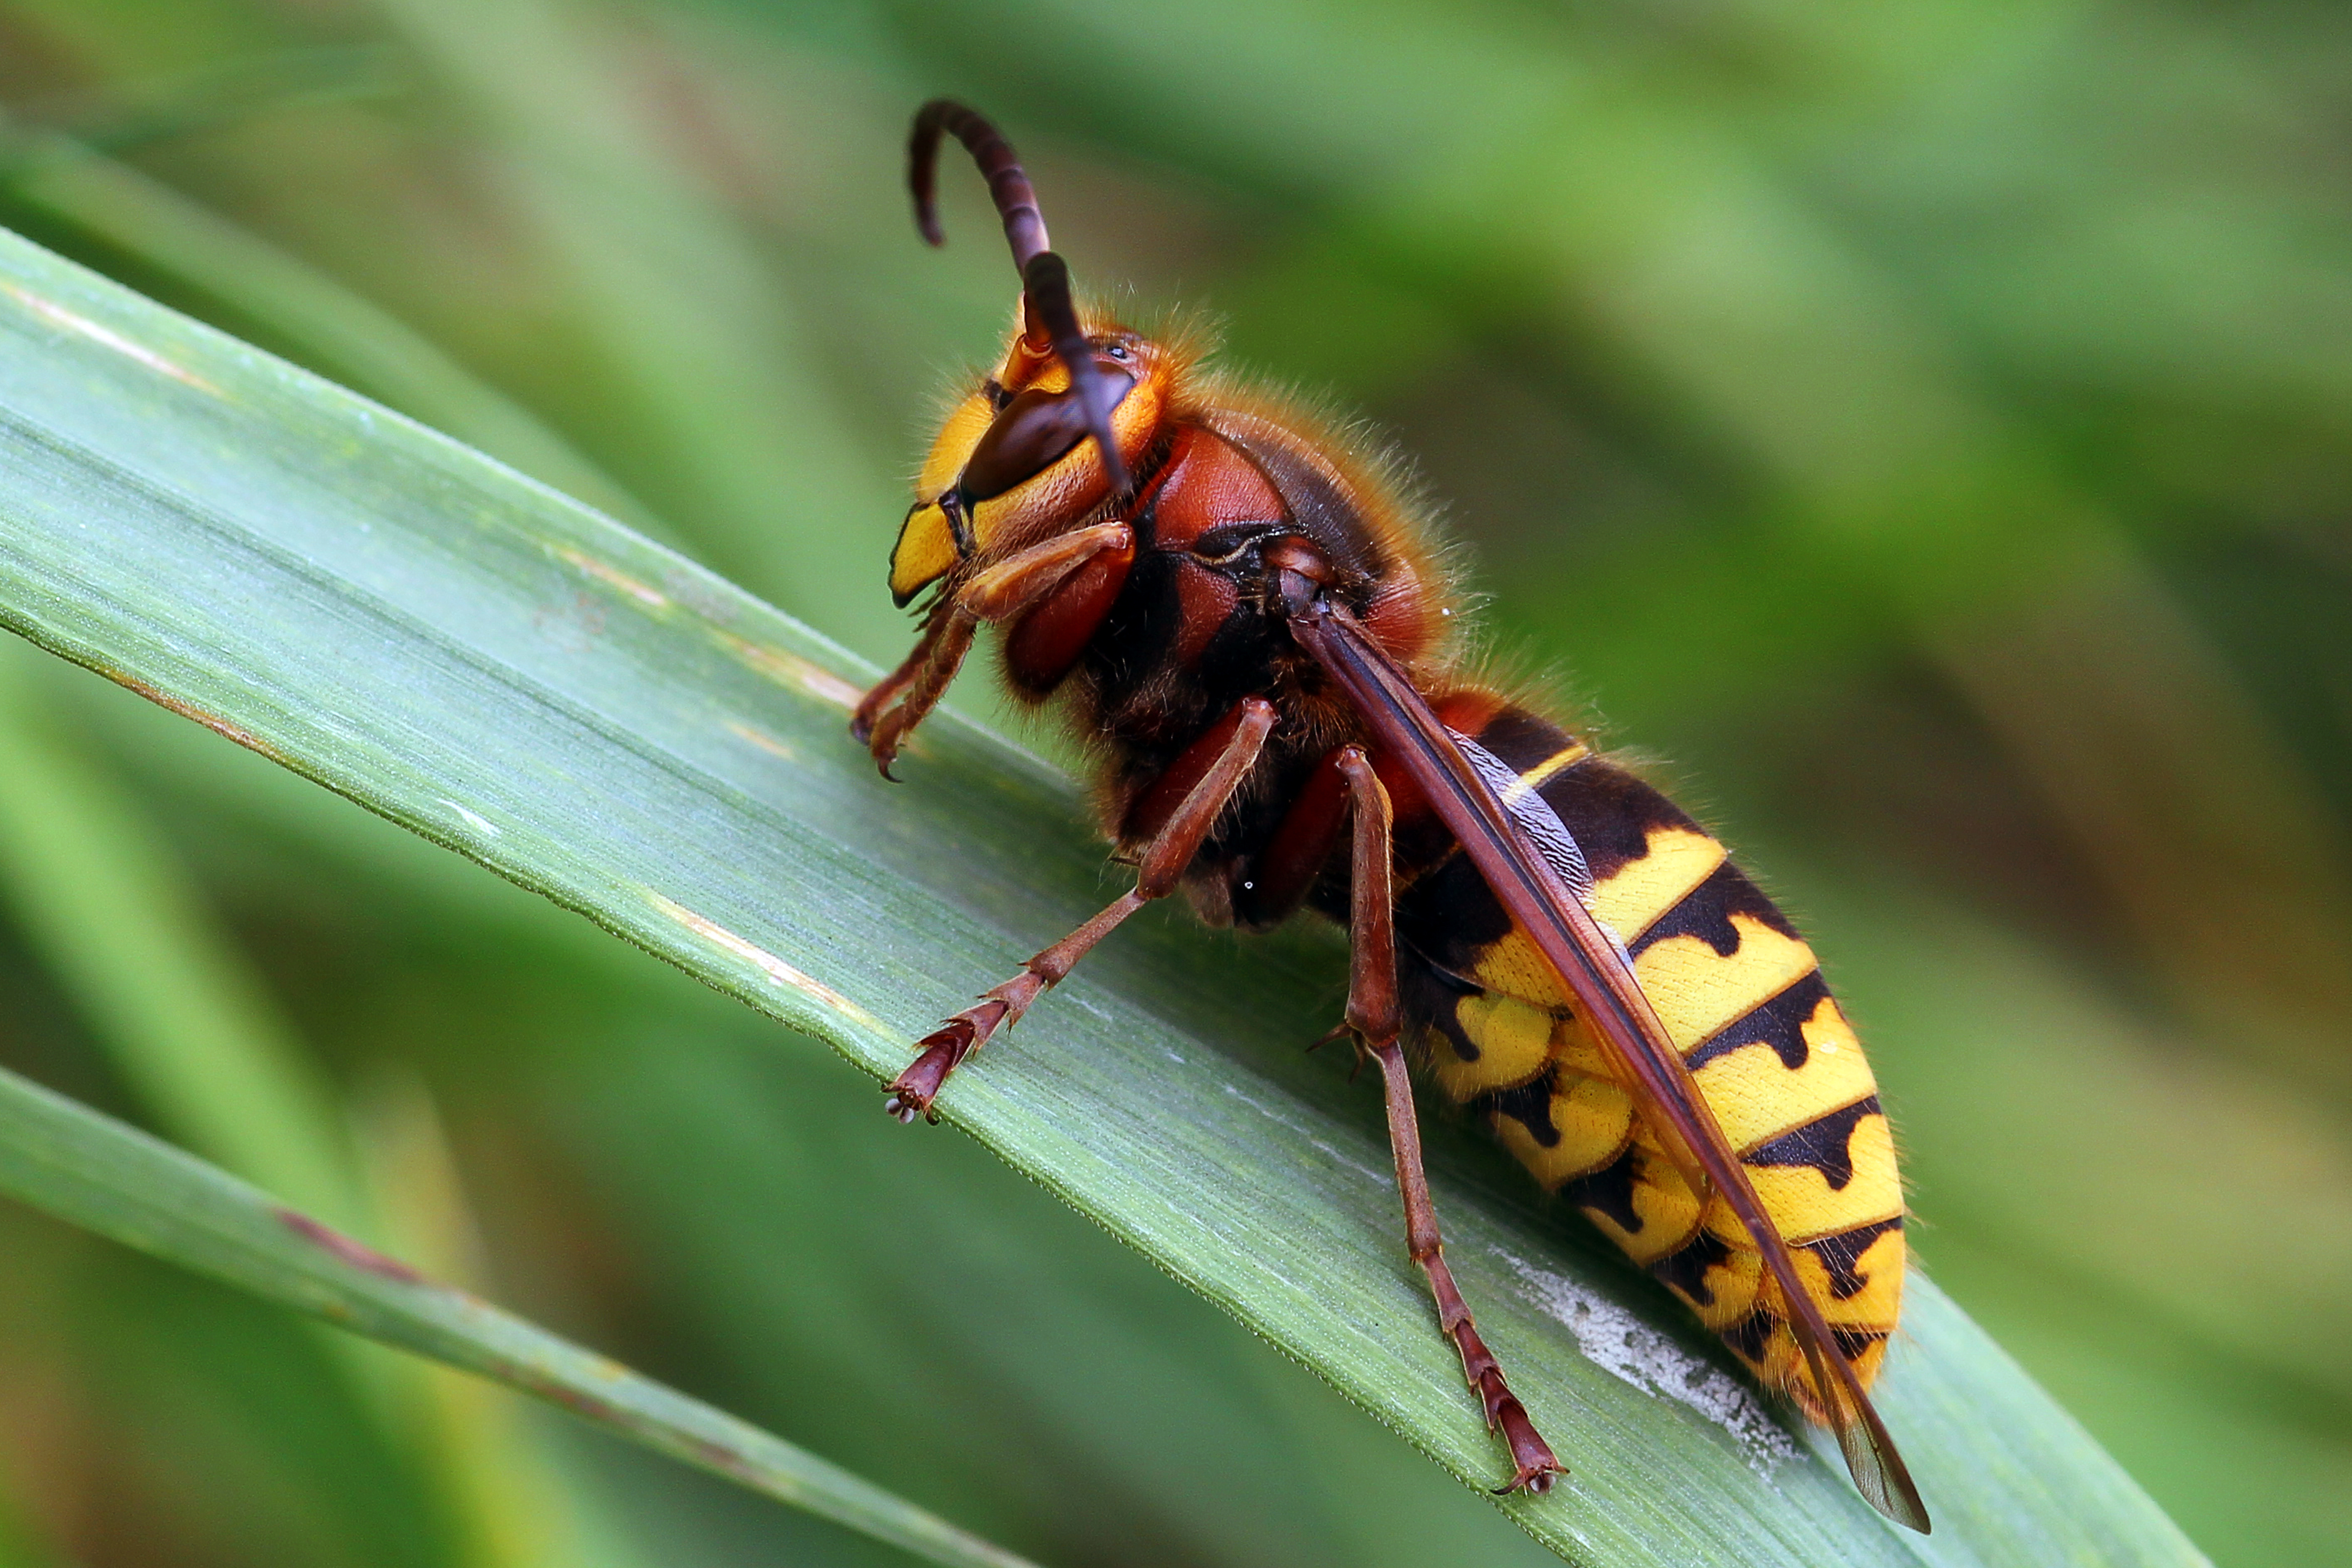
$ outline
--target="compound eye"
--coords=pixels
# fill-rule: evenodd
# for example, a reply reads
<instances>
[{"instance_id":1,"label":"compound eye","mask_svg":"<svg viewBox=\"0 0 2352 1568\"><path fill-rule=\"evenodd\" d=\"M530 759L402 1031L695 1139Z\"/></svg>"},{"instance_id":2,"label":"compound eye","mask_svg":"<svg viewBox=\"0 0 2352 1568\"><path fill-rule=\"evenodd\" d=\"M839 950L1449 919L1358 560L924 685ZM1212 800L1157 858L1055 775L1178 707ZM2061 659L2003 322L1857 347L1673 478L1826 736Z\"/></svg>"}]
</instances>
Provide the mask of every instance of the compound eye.
<instances>
[{"instance_id":1,"label":"compound eye","mask_svg":"<svg viewBox=\"0 0 2352 1568\"><path fill-rule=\"evenodd\" d=\"M965 465L960 486L966 503L976 504L1004 493L1052 466L1088 435L1086 411L1073 391L1051 392L1032 388L1013 396L983 434ZM1134 385L1132 377L1110 373L1115 405Z\"/></svg>"}]
</instances>

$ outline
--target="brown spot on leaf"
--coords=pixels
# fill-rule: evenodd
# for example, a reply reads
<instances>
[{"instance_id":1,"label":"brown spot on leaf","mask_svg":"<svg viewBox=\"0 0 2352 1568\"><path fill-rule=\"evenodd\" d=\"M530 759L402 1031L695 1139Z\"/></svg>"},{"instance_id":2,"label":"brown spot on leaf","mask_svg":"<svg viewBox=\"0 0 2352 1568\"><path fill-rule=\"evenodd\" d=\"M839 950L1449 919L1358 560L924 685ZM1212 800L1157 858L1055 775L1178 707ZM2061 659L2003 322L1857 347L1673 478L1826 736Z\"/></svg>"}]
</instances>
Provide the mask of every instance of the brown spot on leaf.
<instances>
[{"instance_id":1,"label":"brown spot on leaf","mask_svg":"<svg viewBox=\"0 0 2352 1568\"><path fill-rule=\"evenodd\" d=\"M97 667L100 674L152 702L200 724L249 750L283 763L285 759L272 744L247 730L126 672L107 667Z\"/></svg>"},{"instance_id":2,"label":"brown spot on leaf","mask_svg":"<svg viewBox=\"0 0 2352 1568\"><path fill-rule=\"evenodd\" d=\"M627 1426L622 1412L607 1401L554 1381L533 1370L517 1380L534 1394L593 1423L609 1426Z\"/></svg>"},{"instance_id":3,"label":"brown spot on leaf","mask_svg":"<svg viewBox=\"0 0 2352 1568\"><path fill-rule=\"evenodd\" d=\"M286 1227L347 1264L402 1284L423 1285L428 1281L413 1268L297 1211L279 1207L276 1215Z\"/></svg>"},{"instance_id":4,"label":"brown spot on leaf","mask_svg":"<svg viewBox=\"0 0 2352 1568\"><path fill-rule=\"evenodd\" d=\"M689 1440L691 1448L698 1461L719 1474L748 1481L757 1481L761 1476L761 1470L743 1455L723 1444L709 1439L697 1437Z\"/></svg>"}]
</instances>

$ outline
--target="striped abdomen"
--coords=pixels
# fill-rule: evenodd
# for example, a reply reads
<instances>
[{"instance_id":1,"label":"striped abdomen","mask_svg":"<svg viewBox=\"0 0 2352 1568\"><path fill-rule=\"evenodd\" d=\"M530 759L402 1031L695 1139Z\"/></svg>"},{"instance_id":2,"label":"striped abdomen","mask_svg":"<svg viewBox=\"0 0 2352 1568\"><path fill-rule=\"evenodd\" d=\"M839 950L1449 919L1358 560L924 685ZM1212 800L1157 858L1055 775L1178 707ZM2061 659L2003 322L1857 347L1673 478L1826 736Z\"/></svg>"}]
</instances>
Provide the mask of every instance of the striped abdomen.
<instances>
[{"instance_id":1,"label":"striped abdomen","mask_svg":"<svg viewBox=\"0 0 2352 1568\"><path fill-rule=\"evenodd\" d=\"M1490 713L1475 735L1547 802L1579 843L1594 879L1591 910L1626 945L1639 978L1864 1384L1872 1381L1898 1314L1905 1260L1902 1194L1891 1138L1868 1064L1803 942L1712 838L1655 790L1525 710L1477 703ZM1811 1410L1816 1404L1803 1363L1748 1237L1718 1196L1705 1210L1638 1115L1600 1044L1570 1012L1562 988L1528 939L1509 921L1465 857L1456 852L1410 881L1398 895L1401 978L1423 1058L1447 1093L1486 1112L1499 1137L1548 1188L1564 1193L1632 1257L1678 1293L1769 1385L1787 1387Z\"/></svg>"}]
</instances>

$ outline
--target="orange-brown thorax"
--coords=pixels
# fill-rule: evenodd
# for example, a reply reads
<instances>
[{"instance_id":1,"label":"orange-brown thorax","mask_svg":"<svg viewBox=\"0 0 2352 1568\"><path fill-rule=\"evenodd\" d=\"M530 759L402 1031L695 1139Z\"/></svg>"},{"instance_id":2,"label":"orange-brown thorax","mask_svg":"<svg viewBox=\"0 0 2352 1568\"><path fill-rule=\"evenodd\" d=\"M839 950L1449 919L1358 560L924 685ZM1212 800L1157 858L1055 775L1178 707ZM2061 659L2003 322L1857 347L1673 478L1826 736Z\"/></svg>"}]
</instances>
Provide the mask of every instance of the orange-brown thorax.
<instances>
[{"instance_id":1,"label":"orange-brown thorax","mask_svg":"<svg viewBox=\"0 0 2352 1568\"><path fill-rule=\"evenodd\" d=\"M1451 641L1449 588L1377 459L1297 408L1200 371L1190 347L1090 321L1097 367L1122 391L1111 421L1135 488L1113 496L1059 362L1024 330L1013 333L1002 366L952 405L917 480L917 496L893 554L892 588L902 603L936 584L943 596L995 564L1058 535L1118 519L1133 525L1132 547L1096 556L1003 631L1003 670L1010 688L1028 701L1055 700L1096 761L1098 802L1110 835L1128 849L1150 835L1221 749L1244 696L1271 697L1285 716L1231 825L1202 854L1186 885L1204 916L1265 924L1282 918L1307 895L1338 839L1341 806L1325 759L1361 733L1352 716L1289 640L1270 557L1292 539L1328 563L1333 589L1417 677L1441 679ZM1315 801L1310 822L1262 821L1247 801L1284 802L1301 788ZM1235 870L1267 847L1278 850L1273 882Z\"/></svg>"}]
</instances>

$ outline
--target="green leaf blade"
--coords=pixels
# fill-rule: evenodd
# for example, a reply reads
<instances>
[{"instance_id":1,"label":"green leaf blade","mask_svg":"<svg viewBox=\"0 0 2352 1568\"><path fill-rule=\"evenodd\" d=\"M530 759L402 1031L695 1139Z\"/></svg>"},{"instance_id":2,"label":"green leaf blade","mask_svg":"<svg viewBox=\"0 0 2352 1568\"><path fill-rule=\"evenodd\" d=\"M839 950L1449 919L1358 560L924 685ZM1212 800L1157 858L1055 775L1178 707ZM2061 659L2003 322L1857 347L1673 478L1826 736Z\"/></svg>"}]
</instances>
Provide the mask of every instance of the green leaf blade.
<instances>
[{"instance_id":1,"label":"green leaf blade","mask_svg":"<svg viewBox=\"0 0 2352 1568\"><path fill-rule=\"evenodd\" d=\"M445 1286L269 1198L229 1175L16 1077L0 1071L0 1191L128 1245L194 1268L383 1342L398 1345L530 1393L646 1445L938 1562L982 1568L1024 1568L1024 1560L988 1545L814 1456Z\"/></svg>"},{"instance_id":2,"label":"green leaf blade","mask_svg":"<svg viewBox=\"0 0 2352 1568\"><path fill-rule=\"evenodd\" d=\"M17 244L0 247L0 619L62 654L146 688L355 800L545 893L886 1077L906 1062L912 1037L1114 894L1064 780L967 725L936 721L889 789L842 732L856 669L843 654L713 576L504 468ZM1501 1467L1404 1255L1376 1104L1298 1052L1337 1014L1340 971L1331 933L1306 930L1238 945L1165 916L1138 921L943 1097L942 1114L1308 1365L1474 1486L1494 1485ZM1924 1279L1884 1384L1884 1407L1939 1525L1927 1542L1898 1537L1732 1383L1696 1327L1473 1138L1438 1127L1431 1140L1449 1255L1488 1337L1574 1473L1551 1497L1503 1505L1537 1538L1575 1560L1612 1563L2197 1563L2197 1554L2115 1467Z\"/></svg>"}]
</instances>

